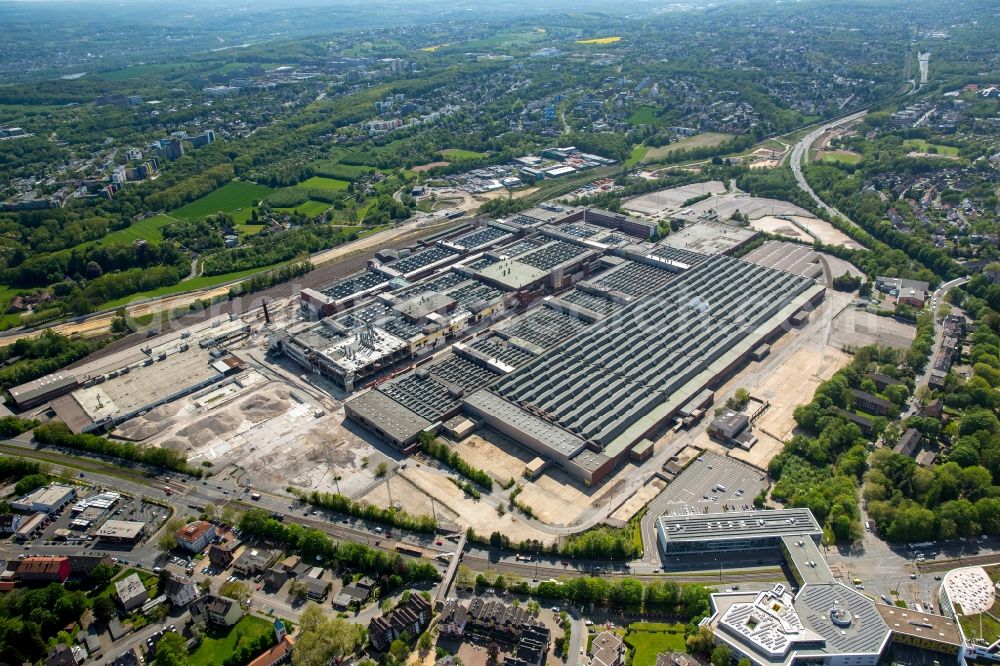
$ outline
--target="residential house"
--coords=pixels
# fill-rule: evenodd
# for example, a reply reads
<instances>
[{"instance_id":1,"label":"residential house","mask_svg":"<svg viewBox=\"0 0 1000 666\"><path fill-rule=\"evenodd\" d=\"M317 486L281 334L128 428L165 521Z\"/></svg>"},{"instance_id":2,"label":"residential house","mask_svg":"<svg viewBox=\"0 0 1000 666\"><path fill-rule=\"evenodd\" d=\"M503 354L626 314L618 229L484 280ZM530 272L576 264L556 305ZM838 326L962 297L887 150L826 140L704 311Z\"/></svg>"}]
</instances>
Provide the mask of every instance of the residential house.
<instances>
[{"instance_id":1,"label":"residential house","mask_svg":"<svg viewBox=\"0 0 1000 666\"><path fill-rule=\"evenodd\" d=\"M623 641L621 637L609 631L603 631L595 637L590 648L591 666L623 666L625 653Z\"/></svg>"},{"instance_id":2,"label":"residential house","mask_svg":"<svg viewBox=\"0 0 1000 666\"><path fill-rule=\"evenodd\" d=\"M343 611L348 609L352 603L362 604L366 602L375 586L375 581L366 576L344 587L335 597L332 603L334 609Z\"/></svg>"},{"instance_id":3,"label":"residential house","mask_svg":"<svg viewBox=\"0 0 1000 666\"><path fill-rule=\"evenodd\" d=\"M700 666L699 662L691 656L684 653L671 652L665 653L658 653L656 666Z\"/></svg>"},{"instance_id":4,"label":"residential house","mask_svg":"<svg viewBox=\"0 0 1000 666\"><path fill-rule=\"evenodd\" d=\"M897 444L893 449L895 453L911 457L915 457L918 451L922 438L920 432L913 428L908 428L901 436Z\"/></svg>"},{"instance_id":5,"label":"residential house","mask_svg":"<svg viewBox=\"0 0 1000 666\"><path fill-rule=\"evenodd\" d=\"M69 578L71 571L69 558L64 556L32 556L19 561L17 565L17 573L21 580L27 582L56 582L63 583Z\"/></svg>"},{"instance_id":6,"label":"residential house","mask_svg":"<svg viewBox=\"0 0 1000 666\"><path fill-rule=\"evenodd\" d=\"M290 577L290 572L282 567L275 566L268 569L264 574L263 584L265 591L272 593L280 589Z\"/></svg>"},{"instance_id":7,"label":"residential house","mask_svg":"<svg viewBox=\"0 0 1000 666\"><path fill-rule=\"evenodd\" d=\"M442 636L460 638L464 633L469 617L468 611L465 605L456 600L449 600L446 603L438 619L437 625Z\"/></svg>"},{"instance_id":8,"label":"residential house","mask_svg":"<svg viewBox=\"0 0 1000 666\"><path fill-rule=\"evenodd\" d=\"M233 626L241 619L244 613L238 601L227 597L209 594L199 598L190 605L192 616L198 620L219 626Z\"/></svg>"},{"instance_id":9,"label":"residential house","mask_svg":"<svg viewBox=\"0 0 1000 666\"><path fill-rule=\"evenodd\" d=\"M895 404L887 400L863 391L852 389L853 403L855 407L871 414L882 416L887 416L895 414L898 410Z\"/></svg>"},{"instance_id":10,"label":"residential house","mask_svg":"<svg viewBox=\"0 0 1000 666\"><path fill-rule=\"evenodd\" d=\"M392 642L404 634L417 637L426 627L429 623L431 618L431 603L419 593L411 592L407 600L388 614L372 619L369 625L369 640L375 650L384 651L390 646Z\"/></svg>"},{"instance_id":11,"label":"residential house","mask_svg":"<svg viewBox=\"0 0 1000 666\"><path fill-rule=\"evenodd\" d=\"M247 549L234 563L235 570L247 577L254 576L265 571L275 563L279 554L277 551L272 551L268 549Z\"/></svg>"},{"instance_id":12,"label":"residential house","mask_svg":"<svg viewBox=\"0 0 1000 666\"><path fill-rule=\"evenodd\" d=\"M216 530L215 525L207 521L195 521L184 526L176 531L175 537L179 547L190 552L197 553L205 549L212 541L216 535Z\"/></svg>"},{"instance_id":13,"label":"residential house","mask_svg":"<svg viewBox=\"0 0 1000 666\"><path fill-rule=\"evenodd\" d=\"M216 568L223 571L228 569L232 564L234 560L233 549L229 547L214 544L209 547L208 558L211 565Z\"/></svg>"},{"instance_id":14,"label":"residential house","mask_svg":"<svg viewBox=\"0 0 1000 666\"><path fill-rule=\"evenodd\" d=\"M75 666L82 661L82 651L78 651L71 647L63 643L59 643L52 650L44 662L44 666Z\"/></svg>"},{"instance_id":15,"label":"residential house","mask_svg":"<svg viewBox=\"0 0 1000 666\"><path fill-rule=\"evenodd\" d=\"M115 597L126 612L133 610L143 605L149 598L146 588L142 581L136 573L134 573L115 583Z\"/></svg>"},{"instance_id":16,"label":"residential house","mask_svg":"<svg viewBox=\"0 0 1000 666\"><path fill-rule=\"evenodd\" d=\"M192 579L182 576L171 576L166 581L164 588L164 593L174 607L185 607L201 595L200 589Z\"/></svg>"}]
</instances>

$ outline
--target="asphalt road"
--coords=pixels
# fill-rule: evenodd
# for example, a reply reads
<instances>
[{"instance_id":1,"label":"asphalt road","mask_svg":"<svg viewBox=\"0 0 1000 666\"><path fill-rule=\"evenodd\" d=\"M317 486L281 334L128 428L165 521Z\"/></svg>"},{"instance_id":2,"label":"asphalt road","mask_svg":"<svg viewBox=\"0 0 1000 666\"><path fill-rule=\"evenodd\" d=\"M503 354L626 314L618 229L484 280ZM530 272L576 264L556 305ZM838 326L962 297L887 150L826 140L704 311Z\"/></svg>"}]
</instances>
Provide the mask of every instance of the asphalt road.
<instances>
[{"instance_id":1,"label":"asphalt road","mask_svg":"<svg viewBox=\"0 0 1000 666\"><path fill-rule=\"evenodd\" d=\"M857 122L868 112L865 110L824 125L812 131L806 135L793 147L791 155L791 165L793 173L800 188L808 194L821 209L831 215L838 216L846 220L850 221L848 217L836 209L828 205L815 193L806 180L802 171L803 165L808 161L809 151L812 145L818 138L829 130Z\"/></svg>"}]
</instances>

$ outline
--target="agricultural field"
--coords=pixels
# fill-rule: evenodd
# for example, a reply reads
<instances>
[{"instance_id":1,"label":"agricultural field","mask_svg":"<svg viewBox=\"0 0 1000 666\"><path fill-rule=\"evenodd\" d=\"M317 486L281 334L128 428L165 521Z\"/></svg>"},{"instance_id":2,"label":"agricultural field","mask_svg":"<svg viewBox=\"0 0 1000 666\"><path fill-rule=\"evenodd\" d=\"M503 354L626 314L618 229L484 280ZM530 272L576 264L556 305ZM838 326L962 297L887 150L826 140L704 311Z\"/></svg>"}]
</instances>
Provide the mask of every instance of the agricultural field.
<instances>
[{"instance_id":1,"label":"agricultural field","mask_svg":"<svg viewBox=\"0 0 1000 666\"><path fill-rule=\"evenodd\" d=\"M633 125L653 125L656 121L655 108L648 106L642 106L635 111L629 119L629 123Z\"/></svg>"},{"instance_id":2,"label":"agricultural field","mask_svg":"<svg viewBox=\"0 0 1000 666\"><path fill-rule=\"evenodd\" d=\"M207 629L198 648L191 655L190 660L191 666L210 666L222 663L244 645L252 645L262 636L266 636L274 631L272 625L267 621L251 615L246 615L232 627L220 628L212 627Z\"/></svg>"},{"instance_id":3,"label":"agricultural field","mask_svg":"<svg viewBox=\"0 0 1000 666\"><path fill-rule=\"evenodd\" d=\"M609 37L595 38L583 40L577 40L576 43L581 44L589 44L604 45L614 43L621 41L621 36L611 36Z\"/></svg>"},{"instance_id":4,"label":"agricultural field","mask_svg":"<svg viewBox=\"0 0 1000 666\"><path fill-rule=\"evenodd\" d=\"M959 149L956 147L937 144L932 144L923 139L908 139L903 142L903 148L916 152L927 153L934 153L951 157L957 157L959 154Z\"/></svg>"},{"instance_id":5,"label":"agricultural field","mask_svg":"<svg viewBox=\"0 0 1000 666\"><path fill-rule=\"evenodd\" d=\"M657 659L657 654L668 651L685 652L684 625L680 624L670 624L639 622L630 624L624 639L627 645L634 650L632 661L633 666L655 666Z\"/></svg>"},{"instance_id":6,"label":"agricultural field","mask_svg":"<svg viewBox=\"0 0 1000 666\"><path fill-rule=\"evenodd\" d=\"M644 162L651 162L660 159L673 152L686 149L695 148L710 147L718 145L729 139L731 139L733 135L721 133L709 132L705 132L693 136L687 137L671 144L658 147L650 148L643 159Z\"/></svg>"},{"instance_id":7,"label":"agricultural field","mask_svg":"<svg viewBox=\"0 0 1000 666\"><path fill-rule=\"evenodd\" d=\"M273 190L267 186L245 181L233 181L208 194L170 213L170 216L188 220L197 220L221 212L230 214L236 223L244 223L250 218L252 205L254 200L264 200Z\"/></svg>"},{"instance_id":8,"label":"agricultural field","mask_svg":"<svg viewBox=\"0 0 1000 666\"><path fill-rule=\"evenodd\" d=\"M443 158L454 161L486 157L487 153L473 151L455 148L450 148L439 151L439 153Z\"/></svg>"},{"instance_id":9,"label":"agricultural field","mask_svg":"<svg viewBox=\"0 0 1000 666\"><path fill-rule=\"evenodd\" d=\"M314 176L298 184L298 187L309 189L336 191L343 191L347 189L350 183L348 181L320 176Z\"/></svg>"}]
</instances>

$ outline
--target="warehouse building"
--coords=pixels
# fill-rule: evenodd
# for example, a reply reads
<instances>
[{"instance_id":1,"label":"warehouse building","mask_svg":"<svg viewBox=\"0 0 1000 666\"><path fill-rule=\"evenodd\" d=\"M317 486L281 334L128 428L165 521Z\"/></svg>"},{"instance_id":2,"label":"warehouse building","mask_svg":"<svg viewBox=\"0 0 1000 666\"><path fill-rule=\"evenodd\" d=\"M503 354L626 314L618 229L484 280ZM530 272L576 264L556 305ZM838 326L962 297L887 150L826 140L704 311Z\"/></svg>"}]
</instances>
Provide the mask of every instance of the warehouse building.
<instances>
[{"instance_id":1,"label":"warehouse building","mask_svg":"<svg viewBox=\"0 0 1000 666\"><path fill-rule=\"evenodd\" d=\"M39 512L47 514L55 514L75 499L77 491L71 486L55 483L39 488L12 502L11 506L14 510L24 512Z\"/></svg>"},{"instance_id":2,"label":"warehouse building","mask_svg":"<svg viewBox=\"0 0 1000 666\"><path fill-rule=\"evenodd\" d=\"M586 483L596 482L614 466L607 466L601 455L616 461L622 459L635 444L654 433L685 404L705 389L719 385L743 365L760 344L775 339L798 312L822 300L825 289L811 280L717 254L686 271L661 288L602 319L598 325L589 326L498 381L465 399L466 409L487 424L538 453L563 464L569 472ZM566 466L566 461L585 453L586 466Z\"/></svg>"}]
</instances>

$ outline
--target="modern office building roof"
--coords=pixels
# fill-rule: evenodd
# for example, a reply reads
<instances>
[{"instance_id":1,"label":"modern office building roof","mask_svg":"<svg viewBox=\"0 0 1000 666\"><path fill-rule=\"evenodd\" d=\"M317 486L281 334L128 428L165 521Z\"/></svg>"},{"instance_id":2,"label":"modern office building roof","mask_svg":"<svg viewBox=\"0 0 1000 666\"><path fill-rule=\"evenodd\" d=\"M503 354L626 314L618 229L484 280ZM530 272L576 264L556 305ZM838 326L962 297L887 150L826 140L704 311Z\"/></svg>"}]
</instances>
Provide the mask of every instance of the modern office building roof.
<instances>
[{"instance_id":1,"label":"modern office building roof","mask_svg":"<svg viewBox=\"0 0 1000 666\"><path fill-rule=\"evenodd\" d=\"M890 629L873 601L841 583L806 585L795 596L782 585L757 593L715 594L712 599L718 613L713 617L716 634L744 653L752 654L755 664L789 664L798 660L840 658L857 658L862 663L874 663L890 638Z\"/></svg>"},{"instance_id":2,"label":"modern office building roof","mask_svg":"<svg viewBox=\"0 0 1000 666\"><path fill-rule=\"evenodd\" d=\"M824 653L854 654L879 654L890 636L888 626L870 599L843 584L831 583L803 586L795 600L795 607L805 627L825 638Z\"/></svg>"},{"instance_id":3,"label":"modern office building roof","mask_svg":"<svg viewBox=\"0 0 1000 666\"><path fill-rule=\"evenodd\" d=\"M807 536L822 535L822 530L808 508L792 508L769 511L741 511L721 513L678 515L663 515L657 519L662 527L662 531L671 542L686 542L729 541L755 538L793 536Z\"/></svg>"},{"instance_id":4,"label":"modern office building roof","mask_svg":"<svg viewBox=\"0 0 1000 666\"><path fill-rule=\"evenodd\" d=\"M782 547L789 565L800 584L814 584L834 582L835 578L814 540L805 535L782 536Z\"/></svg>"},{"instance_id":5,"label":"modern office building roof","mask_svg":"<svg viewBox=\"0 0 1000 666\"><path fill-rule=\"evenodd\" d=\"M607 448L618 438L636 441L659 420L676 409L791 316L822 289L807 279L718 255L668 282L664 287L618 311L566 341L496 383L491 389L514 405L540 413L563 428Z\"/></svg>"},{"instance_id":6,"label":"modern office building roof","mask_svg":"<svg viewBox=\"0 0 1000 666\"><path fill-rule=\"evenodd\" d=\"M926 640L944 643L957 647L962 645L962 639L959 633L959 625L953 618L940 615L925 613L919 613L912 609L880 604L876 604L876 609L894 634L901 634L918 640Z\"/></svg>"}]
</instances>

